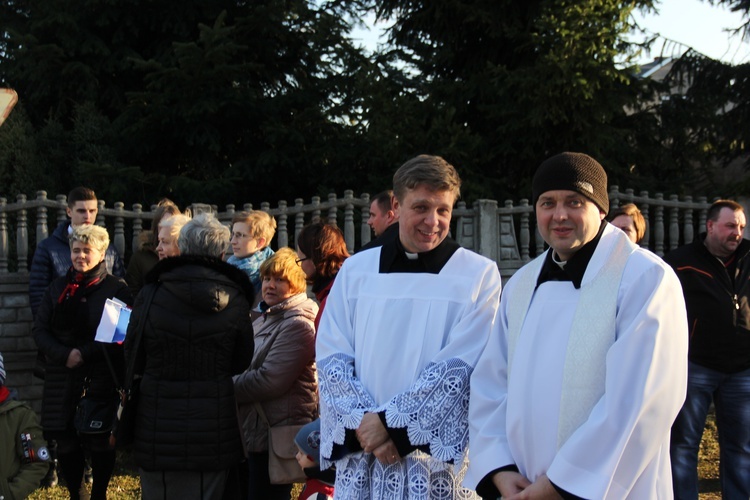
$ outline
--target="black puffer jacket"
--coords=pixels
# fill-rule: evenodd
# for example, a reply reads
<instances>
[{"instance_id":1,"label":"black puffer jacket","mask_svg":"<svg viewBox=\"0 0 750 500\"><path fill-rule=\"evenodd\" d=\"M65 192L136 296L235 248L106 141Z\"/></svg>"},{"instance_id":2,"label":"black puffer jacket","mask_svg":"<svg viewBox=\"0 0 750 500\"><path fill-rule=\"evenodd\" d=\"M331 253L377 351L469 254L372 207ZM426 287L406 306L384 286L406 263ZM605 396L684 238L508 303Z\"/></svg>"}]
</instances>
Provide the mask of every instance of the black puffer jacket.
<instances>
[{"instance_id":1,"label":"black puffer jacket","mask_svg":"<svg viewBox=\"0 0 750 500\"><path fill-rule=\"evenodd\" d=\"M735 373L750 368L750 254L750 240L743 239L733 255L737 259L735 277L731 279L724 265L708 251L704 243L705 233L692 243L678 248L666 255L664 260L673 267L681 282L686 303L690 331L689 360L702 366L724 373Z\"/></svg>"},{"instance_id":2,"label":"black puffer jacket","mask_svg":"<svg viewBox=\"0 0 750 500\"><path fill-rule=\"evenodd\" d=\"M116 297L126 303L132 303L131 295L124 280L108 274L101 281L91 287L81 287L77 292L81 299L72 311L66 312L72 317L67 320L61 319L61 307L58 303L58 298L66 287L69 278L64 277L54 280L45 292L36 315L33 332L38 348L45 356L47 363L42 404L42 425L46 431L72 429L72 421L76 404L81 395L84 378L88 375L91 380L90 393L107 397L114 392L115 384L103 354L102 347L106 348L121 381L123 373L122 347L116 344L103 344L94 341L106 299ZM75 348L79 349L84 361L83 365L74 369L65 367L70 352ZM73 325L68 327L61 327L66 323Z\"/></svg>"},{"instance_id":3,"label":"black puffer jacket","mask_svg":"<svg viewBox=\"0 0 750 500\"><path fill-rule=\"evenodd\" d=\"M249 314L253 298L253 290L246 273L217 259L187 256L165 258L158 263L146 278L146 284L136 300L125 344L127 360L133 355L133 332L141 319L143 303L149 287L158 287L147 315L136 363L136 373L143 375L135 432L135 462L148 471L167 470L224 470L241 460L242 452L232 379L232 375L240 373L250 364L253 352L253 332Z\"/></svg>"}]
</instances>

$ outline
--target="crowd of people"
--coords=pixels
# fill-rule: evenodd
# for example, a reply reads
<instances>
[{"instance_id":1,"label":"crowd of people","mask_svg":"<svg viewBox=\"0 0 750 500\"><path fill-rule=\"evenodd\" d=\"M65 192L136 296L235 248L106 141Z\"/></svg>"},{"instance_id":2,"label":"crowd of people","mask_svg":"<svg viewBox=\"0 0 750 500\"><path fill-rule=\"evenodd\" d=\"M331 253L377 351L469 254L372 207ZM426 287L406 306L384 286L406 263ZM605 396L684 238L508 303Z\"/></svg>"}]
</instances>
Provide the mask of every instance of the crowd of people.
<instances>
[{"instance_id":1,"label":"crowd of people","mask_svg":"<svg viewBox=\"0 0 750 500\"><path fill-rule=\"evenodd\" d=\"M131 365L139 390L132 447L144 499L289 499L293 482L278 475L279 446L293 450L305 486L300 499L524 498L698 498L697 453L711 402L715 408L721 451L721 485L724 498L750 498L750 241L744 239L745 209L734 201L717 200L708 211L705 234L661 258L639 246L647 232L647 220L633 203L610 210L605 168L583 153L560 153L541 163L532 180L532 199L538 230L549 248L502 284L497 263L459 246L449 235L453 207L460 195L461 179L454 166L438 156L420 155L404 163L393 176L393 189L373 198L368 222L377 237L351 257L337 226L315 222L302 228L292 248L271 249L277 222L262 210L236 213L229 228L209 213L187 214L167 199L157 205L150 231L144 232L126 270L105 229L95 225L98 204L93 190L78 187L68 195L68 220L38 245L32 263L29 293L43 385L41 424L28 406L11 401L0 354L0 421L8 420L14 447L0 451L0 498L21 498L59 471L72 498L105 499L117 457L108 433L83 433L77 423L82 397L110 400ZM133 307L124 343L96 341L98 328L108 298ZM91 468L91 492L85 485L87 463Z\"/></svg>"}]
</instances>

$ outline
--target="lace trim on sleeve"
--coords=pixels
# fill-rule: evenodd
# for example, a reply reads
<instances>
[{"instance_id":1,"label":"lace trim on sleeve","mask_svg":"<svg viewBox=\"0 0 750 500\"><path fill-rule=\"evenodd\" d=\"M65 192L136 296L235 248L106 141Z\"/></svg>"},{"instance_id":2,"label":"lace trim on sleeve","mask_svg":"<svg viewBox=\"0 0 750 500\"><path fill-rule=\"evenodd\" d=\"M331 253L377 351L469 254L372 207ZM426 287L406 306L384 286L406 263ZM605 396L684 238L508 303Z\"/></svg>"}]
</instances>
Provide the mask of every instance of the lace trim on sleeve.
<instances>
[{"instance_id":1,"label":"lace trim on sleeve","mask_svg":"<svg viewBox=\"0 0 750 500\"><path fill-rule=\"evenodd\" d=\"M417 381L410 390L399 394L378 411L386 410L386 420L389 427L406 427L411 445L429 445L430 453L436 460L461 462L468 439L469 380L473 370L471 366L459 359L453 358L436 363L431 363L425 368Z\"/></svg>"},{"instance_id":2,"label":"lace trim on sleeve","mask_svg":"<svg viewBox=\"0 0 750 500\"><path fill-rule=\"evenodd\" d=\"M346 429L357 430L366 411L374 411L375 402L354 374L354 357L338 353L321 360L318 364L319 383L320 387L321 439L321 459L330 458L332 453L334 444L344 445Z\"/></svg>"}]
</instances>

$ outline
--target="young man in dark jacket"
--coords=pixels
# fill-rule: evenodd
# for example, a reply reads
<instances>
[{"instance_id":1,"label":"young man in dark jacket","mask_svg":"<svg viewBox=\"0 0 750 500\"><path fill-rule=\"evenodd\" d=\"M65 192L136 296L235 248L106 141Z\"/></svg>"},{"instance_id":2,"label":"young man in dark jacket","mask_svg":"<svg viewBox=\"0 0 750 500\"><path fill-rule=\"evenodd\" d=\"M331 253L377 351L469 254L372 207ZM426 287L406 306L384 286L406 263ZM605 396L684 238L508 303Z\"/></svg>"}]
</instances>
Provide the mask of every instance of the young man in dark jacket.
<instances>
[{"instance_id":1,"label":"young man in dark jacket","mask_svg":"<svg viewBox=\"0 0 750 500\"><path fill-rule=\"evenodd\" d=\"M686 303L690 332L687 398L672 428L671 455L675 498L698 498L697 461L699 448L710 404L714 402L719 433L722 494L724 498L750 498L750 386L750 256L750 241L742 237L746 222L743 207L734 201L720 200L713 203L707 214L706 231L695 241L672 251L664 258L675 270L681 282Z\"/></svg>"}]
</instances>

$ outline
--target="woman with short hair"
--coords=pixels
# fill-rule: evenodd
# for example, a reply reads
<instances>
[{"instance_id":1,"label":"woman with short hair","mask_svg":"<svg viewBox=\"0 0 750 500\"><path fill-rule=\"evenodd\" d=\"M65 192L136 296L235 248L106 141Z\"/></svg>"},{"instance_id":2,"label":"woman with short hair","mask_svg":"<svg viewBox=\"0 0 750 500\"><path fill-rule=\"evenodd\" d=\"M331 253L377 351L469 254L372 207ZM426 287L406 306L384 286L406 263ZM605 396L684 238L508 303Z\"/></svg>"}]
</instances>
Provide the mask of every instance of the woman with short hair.
<instances>
[{"instance_id":1,"label":"woman with short hair","mask_svg":"<svg viewBox=\"0 0 750 500\"><path fill-rule=\"evenodd\" d=\"M629 203L613 209L608 214L607 220L614 226L622 230L633 243L639 244L644 237L646 232L646 222L644 216L635 204Z\"/></svg>"},{"instance_id":2,"label":"woman with short hair","mask_svg":"<svg viewBox=\"0 0 750 500\"><path fill-rule=\"evenodd\" d=\"M135 423L134 459L140 470L142 492L145 499L158 498L171 499L186 498L221 499L230 471L242 459L242 447L237 417L232 376L247 369L253 354L253 334L249 314L253 296L253 289L245 273L221 260L229 244L229 230L211 214L201 213L183 226L178 240L180 255L162 259L147 276L147 282L138 297L132 313L125 344L127 358L135 362L135 374L141 376L139 403ZM135 338L137 327L142 324L141 340Z\"/></svg>"},{"instance_id":3,"label":"woman with short hair","mask_svg":"<svg viewBox=\"0 0 750 500\"><path fill-rule=\"evenodd\" d=\"M279 425L305 424L315 419L318 413L317 379L315 365L315 338L314 319L319 308L306 294L305 274L297 264L298 255L291 248L282 248L260 266L263 299L259 305L264 314L253 323L255 334L255 352L251 366L234 380L234 386L248 461L249 479L249 498L262 500L289 499L292 484L272 485L269 478L268 443L268 423L273 427ZM259 414L256 404L261 407L265 416Z\"/></svg>"},{"instance_id":4,"label":"woman with short hair","mask_svg":"<svg viewBox=\"0 0 750 500\"><path fill-rule=\"evenodd\" d=\"M42 401L42 424L46 440L56 440L60 470L64 476L71 499L78 499L84 471L84 450L90 452L93 476L91 500L105 499L108 484L114 469L116 453L109 446L107 433L97 436L79 436L73 425L76 406L85 388L89 397L113 400L117 385L106 359L108 355L118 378L123 372L122 347L114 343L108 344L96 342L95 338L106 300L116 298L128 304L132 304L132 297L126 283L107 272L105 256L109 243L109 236L104 228L94 225L81 225L74 228L69 237L72 265L66 275L53 281L46 291L35 318L33 332L38 348L45 357L46 369Z\"/></svg>"},{"instance_id":5,"label":"woman with short hair","mask_svg":"<svg viewBox=\"0 0 750 500\"><path fill-rule=\"evenodd\" d=\"M179 245L180 234L182 227L190 221L190 216L178 213L174 215L163 218L158 225L157 247L156 248L159 260L166 258L180 255L181 251Z\"/></svg>"},{"instance_id":6,"label":"woman with short hair","mask_svg":"<svg viewBox=\"0 0 750 500\"><path fill-rule=\"evenodd\" d=\"M232 236L231 240L233 255L228 258L227 262L241 269L248 274L257 294L260 295L261 289L260 266L265 260L275 253L270 247L277 225L275 219L269 214L263 211L254 211L243 211L235 214L232 218Z\"/></svg>"},{"instance_id":7,"label":"woman with short hair","mask_svg":"<svg viewBox=\"0 0 750 500\"><path fill-rule=\"evenodd\" d=\"M155 266L159 259L157 251L158 240L159 224L163 219L179 214L180 212L177 206L170 200L165 198L160 200L153 212L153 217L150 230L141 232L138 236L137 243L138 247L131 257L126 271L125 280L128 284L133 295L136 296L144 284L144 280L147 273Z\"/></svg>"}]
</instances>

